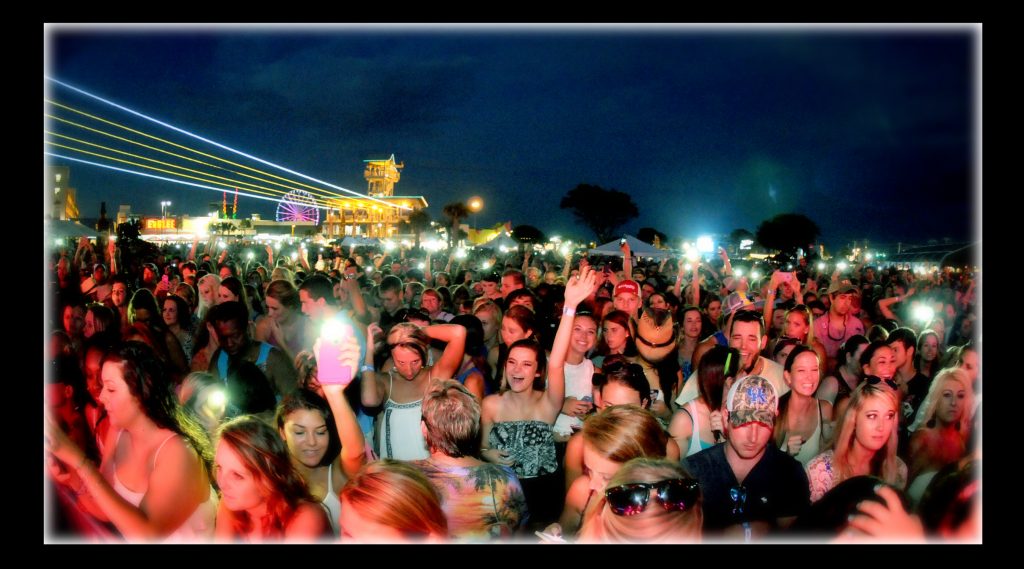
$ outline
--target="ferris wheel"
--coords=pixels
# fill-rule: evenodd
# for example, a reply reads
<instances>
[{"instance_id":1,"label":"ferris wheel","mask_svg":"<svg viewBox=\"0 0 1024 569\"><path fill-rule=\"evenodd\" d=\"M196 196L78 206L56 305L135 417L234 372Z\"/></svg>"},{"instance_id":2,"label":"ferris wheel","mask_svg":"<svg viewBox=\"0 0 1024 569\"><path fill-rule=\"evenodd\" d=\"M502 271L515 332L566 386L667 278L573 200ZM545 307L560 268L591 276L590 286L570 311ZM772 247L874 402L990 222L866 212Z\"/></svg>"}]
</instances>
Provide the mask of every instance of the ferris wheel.
<instances>
[{"instance_id":1,"label":"ferris wheel","mask_svg":"<svg viewBox=\"0 0 1024 569\"><path fill-rule=\"evenodd\" d=\"M306 191L300 190L292 190L283 197L279 202L276 213L276 220L279 222L312 222L315 224L319 224L319 210L316 198Z\"/></svg>"}]
</instances>

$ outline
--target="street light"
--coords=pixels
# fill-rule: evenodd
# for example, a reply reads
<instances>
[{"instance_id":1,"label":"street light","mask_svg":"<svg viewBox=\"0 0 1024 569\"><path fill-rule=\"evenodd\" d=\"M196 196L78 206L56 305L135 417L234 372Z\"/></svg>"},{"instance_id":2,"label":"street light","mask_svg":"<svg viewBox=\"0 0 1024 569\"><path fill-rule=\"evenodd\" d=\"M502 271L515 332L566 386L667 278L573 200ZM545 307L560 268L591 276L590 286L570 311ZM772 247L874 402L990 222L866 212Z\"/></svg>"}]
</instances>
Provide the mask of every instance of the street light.
<instances>
[{"instance_id":1,"label":"street light","mask_svg":"<svg viewBox=\"0 0 1024 569\"><path fill-rule=\"evenodd\" d=\"M474 196L468 199L467 204L468 208L474 215L473 219L474 221L474 232L477 228L477 223L476 214L482 209L483 205L483 200L478 196Z\"/></svg>"}]
</instances>

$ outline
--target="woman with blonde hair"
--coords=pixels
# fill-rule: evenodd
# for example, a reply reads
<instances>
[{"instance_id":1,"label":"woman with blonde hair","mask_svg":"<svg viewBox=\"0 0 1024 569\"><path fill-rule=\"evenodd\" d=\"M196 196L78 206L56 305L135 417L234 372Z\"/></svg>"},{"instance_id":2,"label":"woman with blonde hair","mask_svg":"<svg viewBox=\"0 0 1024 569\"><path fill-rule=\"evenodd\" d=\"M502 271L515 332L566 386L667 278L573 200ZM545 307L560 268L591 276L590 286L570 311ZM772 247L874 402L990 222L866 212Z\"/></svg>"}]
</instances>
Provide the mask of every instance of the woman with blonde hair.
<instances>
[{"instance_id":1,"label":"woman with blonde hair","mask_svg":"<svg viewBox=\"0 0 1024 569\"><path fill-rule=\"evenodd\" d=\"M218 294L221 283L220 276L213 274L207 274L197 281L198 303L195 312L196 321L202 321L210 308L219 303Z\"/></svg>"},{"instance_id":2,"label":"woman with blonde hair","mask_svg":"<svg viewBox=\"0 0 1024 569\"><path fill-rule=\"evenodd\" d=\"M387 336L387 343L394 366L385 373L376 373L372 349L367 349L362 367L361 400L365 407L384 407L384 412L379 414L376 426L375 449L380 457L401 460L413 460L429 458L429 453L420 428L421 412L423 397L432 378L452 378L461 365L465 346L466 328L456 324L440 324L421 328L411 323L400 323L393 326ZM428 345L433 339L447 343L441 356L432 366L428 364ZM367 331L367 346L375 346L375 335L382 333L379 325L371 324Z\"/></svg>"},{"instance_id":3,"label":"woman with blonde hair","mask_svg":"<svg viewBox=\"0 0 1024 569\"><path fill-rule=\"evenodd\" d=\"M582 447L584 474L573 481L568 491L564 508L557 529L549 526L548 533L561 534L572 534L579 528L587 512L597 507L598 501L593 498L604 491L609 481L627 461L639 457L664 458L669 437L651 411L632 405L621 405L607 408L585 420L582 432Z\"/></svg>"},{"instance_id":4,"label":"woman with blonde hair","mask_svg":"<svg viewBox=\"0 0 1024 569\"><path fill-rule=\"evenodd\" d=\"M877 476L887 483L902 489L907 485L907 465L897 456L900 397L897 385L892 380L870 375L852 393L850 400L836 426L836 434L830 449L815 457L806 465L811 494L811 501L815 502L837 484L848 478L863 475Z\"/></svg>"},{"instance_id":5,"label":"woman with blonde hair","mask_svg":"<svg viewBox=\"0 0 1024 569\"><path fill-rule=\"evenodd\" d=\"M425 475L415 467L402 461L383 459L364 466L345 486L340 493L341 503L340 523L342 540L348 541L377 543L403 541L444 541L448 534L448 525L440 504L440 495Z\"/></svg>"},{"instance_id":6,"label":"woman with blonde hair","mask_svg":"<svg viewBox=\"0 0 1024 569\"><path fill-rule=\"evenodd\" d=\"M305 482L292 463L285 443L272 427L254 416L248 415L231 420L220 427L216 455L217 481L222 493L220 506L217 515L216 538L252 542L289 540L312 541L329 534L330 526L326 513L312 497Z\"/></svg>"},{"instance_id":7,"label":"woman with blonde hair","mask_svg":"<svg viewBox=\"0 0 1024 569\"><path fill-rule=\"evenodd\" d=\"M970 440L974 405L974 396L967 371L956 368L948 368L940 371L932 382L927 395L919 409L914 422L908 429L912 434L909 449L911 487L908 492L915 500L919 500L932 477L943 468L963 458Z\"/></svg>"},{"instance_id":8,"label":"woman with blonde hair","mask_svg":"<svg viewBox=\"0 0 1024 569\"><path fill-rule=\"evenodd\" d=\"M677 462L662 459L636 458L626 463L609 481L597 508L586 516L579 534L579 543L691 543L700 542L703 522L702 496L698 482Z\"/></svg>"}]
</instances>

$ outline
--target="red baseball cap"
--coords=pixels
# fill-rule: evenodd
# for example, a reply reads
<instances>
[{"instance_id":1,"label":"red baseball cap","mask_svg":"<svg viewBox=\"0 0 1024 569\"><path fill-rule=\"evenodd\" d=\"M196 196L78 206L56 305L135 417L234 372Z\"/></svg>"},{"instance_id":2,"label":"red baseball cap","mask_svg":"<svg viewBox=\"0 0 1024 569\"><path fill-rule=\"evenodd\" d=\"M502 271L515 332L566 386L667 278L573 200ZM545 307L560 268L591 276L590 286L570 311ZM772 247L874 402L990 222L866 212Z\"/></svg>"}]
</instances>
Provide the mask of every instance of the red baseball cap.
<instances>
[{"instance_id":1,"label":"red baseball cap","mask_svg":"<svg viewBox=\"0 0 1024 569\"><path fill-rule=\"evenodd\" d=\"M617 296L625 293L632 294L639 297L640 295L640 286L636 281L630 280L622 280L615 287L613 296Z\"/></svg>"}]
</instances>

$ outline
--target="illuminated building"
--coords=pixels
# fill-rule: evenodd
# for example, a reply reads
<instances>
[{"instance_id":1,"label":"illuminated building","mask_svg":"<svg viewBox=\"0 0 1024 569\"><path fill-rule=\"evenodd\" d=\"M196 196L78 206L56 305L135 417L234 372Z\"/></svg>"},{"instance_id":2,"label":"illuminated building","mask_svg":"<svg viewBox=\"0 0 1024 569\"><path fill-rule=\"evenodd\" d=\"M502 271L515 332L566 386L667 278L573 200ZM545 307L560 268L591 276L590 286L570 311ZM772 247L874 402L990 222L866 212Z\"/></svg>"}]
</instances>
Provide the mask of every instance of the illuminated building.
<instances>
[{"instance_id":1,"label":"illuminated building","mask_svg":"<svg viewBox=\"0 0 1024 569\"><path fill-rule=\"evenodd\" d=\"M361 235L373 238L392 238L398 236L404 228L401 224L408 219L409 215L415 211L429 206L424 196L394 196L394 187L400 178L400 170L404 167L404 163L396 163L393 153L387 160L365 160L364 176L368 183L367 199L355 197L332 198L325 200L328 209L323 222L322 232L324 236L330 239L342 237L346 235Z\"/></svg>"},{"instance_id":2,"label":"illuminated building","mask_svg":"<svg viewBox=\"0 0 1024 569\"><path fill-rule=\"evenodd\" d=\"M49 166L47 170L46 183L49 195L53 197L51 218L62 220L76 220L80 217L76 199L76 190L70 186L70 172L67 166Z\"/></svg>"}]
</instances>

